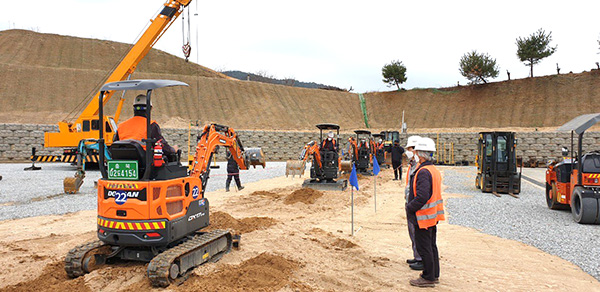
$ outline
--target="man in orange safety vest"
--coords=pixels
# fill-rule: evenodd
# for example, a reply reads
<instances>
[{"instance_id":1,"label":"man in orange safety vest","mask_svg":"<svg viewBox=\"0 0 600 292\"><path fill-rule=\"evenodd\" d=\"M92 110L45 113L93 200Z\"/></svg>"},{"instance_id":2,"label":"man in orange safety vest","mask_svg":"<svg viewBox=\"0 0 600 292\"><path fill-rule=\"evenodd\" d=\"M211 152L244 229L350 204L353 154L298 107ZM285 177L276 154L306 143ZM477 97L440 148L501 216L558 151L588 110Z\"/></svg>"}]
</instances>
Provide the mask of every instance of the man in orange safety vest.
<instances>
[{"instance_id":1,"label":"man in orange safety vest","mask_svg":"<svg viewBox=\"0 0 600 292\"><path fill-rule=\"evenodd\" d=\"M432 157L436 150L434 141L429 138L421 138L417 143L414 149L415 154L419 164L414 173L410 179L410 191L406 208L407 219L411 221L415 226L415 241L417 250L422 259L423 267L423 271L418 279L410 280L410 285L421 287L434 287L439 281L440 270L439 261L439 256L436 242L437 224L440 220L445 220L443 204L443 200L441 195L442 187L442 178L440 172L432 163Z\"/></svg>"}]
</instances>

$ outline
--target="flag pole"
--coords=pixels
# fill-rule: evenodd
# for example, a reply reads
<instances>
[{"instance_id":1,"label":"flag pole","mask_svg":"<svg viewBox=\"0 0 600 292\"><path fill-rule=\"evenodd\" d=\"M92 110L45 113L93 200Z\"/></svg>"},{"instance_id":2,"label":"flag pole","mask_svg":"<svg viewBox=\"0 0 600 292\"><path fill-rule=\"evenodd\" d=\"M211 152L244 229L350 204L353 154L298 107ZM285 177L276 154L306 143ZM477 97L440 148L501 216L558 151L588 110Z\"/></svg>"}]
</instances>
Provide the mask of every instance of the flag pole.
<instances>
[{"instance_id":1,"label":"flag pole","mask_svg":"<svg viewBox=\"0 0 600 292\"><path fill-rule=\"evenodd\" d=\"M353 200L353 187L351 187L351 227L352 229L351 234L353 237L354 233L354 229L353 210L354 205Z\"/></svg>"},{"instance_id":2,"label":"flag pole","mask_svg":"<svg viewBox=\"0 0 600 292\"><path fill-rule=\"evenodd\" d=\"M374 198L375 208L375 212L377 212L376 196L376 182L377 174L374 178Z\"/></svg>"}]
</instances>

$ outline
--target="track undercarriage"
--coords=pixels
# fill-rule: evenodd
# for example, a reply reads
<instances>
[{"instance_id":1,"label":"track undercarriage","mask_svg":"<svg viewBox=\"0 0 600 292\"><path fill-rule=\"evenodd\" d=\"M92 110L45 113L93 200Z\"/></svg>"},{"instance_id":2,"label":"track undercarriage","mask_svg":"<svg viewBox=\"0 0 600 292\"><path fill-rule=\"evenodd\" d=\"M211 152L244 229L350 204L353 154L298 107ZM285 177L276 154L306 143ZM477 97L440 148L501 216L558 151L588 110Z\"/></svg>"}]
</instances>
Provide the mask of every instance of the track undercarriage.
<instances>
[{"instance_id":1,"label":"track undercarriage","mask_svg":"<svg viewBox=\"0 0 600 292\"><path fill-rule=\"evenodd\" d=\"M230 231L218 230L204 233L199 232L187 237L174 246L159 248L152 248L151 252L155 254L148 263L147 274L153 286L158 287L167 287L172 283L185 280L191 271L196 267L210 261L215 262L231 250L232 246L237 246L239 238L234 239ZM81 276L115 260L124 259L131 259L131 252L136 253L136 247L116 246L98 240L78 246L69 251L65 259L65 269L69 277L73 278Z\"/></svg>"}]
</instances>

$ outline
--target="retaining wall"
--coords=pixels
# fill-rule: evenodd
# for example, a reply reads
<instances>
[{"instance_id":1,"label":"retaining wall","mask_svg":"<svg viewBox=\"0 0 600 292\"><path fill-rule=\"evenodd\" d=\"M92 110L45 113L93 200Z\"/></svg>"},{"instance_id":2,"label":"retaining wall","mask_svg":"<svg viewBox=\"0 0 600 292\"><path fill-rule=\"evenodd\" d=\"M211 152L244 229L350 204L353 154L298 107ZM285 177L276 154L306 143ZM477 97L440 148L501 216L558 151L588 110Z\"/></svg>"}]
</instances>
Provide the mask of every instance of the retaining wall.
<instances>
[{"instance_id":1,"label":"retaining wall","mask_svg":"<svg viewBox=\"0 0 600 292\"><path fill-rule=\"evenodd\" d=\"M31 154L31 148L36 147L37 155L58 155L62 154L62 149L44 148L44 131L58 131L58 127L54 125L10 124L0 124L0 162L26 162ZM282 161L297 158L305 143L319 138L319 132L252 131L237 131L244 147L261 147L269 161ZM516 134L518 139L517 156L523 157L523 161L536 160L542 162L560 157L562 146L570 147L570 133L546 132L520 132ZM438 151L441 156L443 148L447 149L448 159L452 142L454 147L454 160L473 162L477 153L477 133L432 133L418 135L429 137L438 141ZM178 145L187 156L188 134L188 129L163 129L163 134L171 145ZM584 143L584 149L591 150L600 150L600 132L590 132L585 134ZM350 134L342 134L341 138L343 149ZM402 134L400 138L401 144L405 145L407 137L411 134ZM224 151L220 150L218 157L221 161L224 157Z\"/></svg>"}]
</instances>

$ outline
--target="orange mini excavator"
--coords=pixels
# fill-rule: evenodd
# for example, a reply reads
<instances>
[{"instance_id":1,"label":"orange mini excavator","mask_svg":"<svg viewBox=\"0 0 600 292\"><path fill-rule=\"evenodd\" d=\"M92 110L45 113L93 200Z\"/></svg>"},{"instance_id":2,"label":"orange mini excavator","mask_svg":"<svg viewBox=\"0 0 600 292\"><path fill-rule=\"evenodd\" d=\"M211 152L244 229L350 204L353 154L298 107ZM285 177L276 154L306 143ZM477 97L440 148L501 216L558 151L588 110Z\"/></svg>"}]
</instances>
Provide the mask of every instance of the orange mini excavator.
<instances>
[{"instance_id":1,"label":"orange mini excavator","mask_svg":"<svg viewBox=\"0 0 600 292\"><path fill-rule=\"evenodd\" d=\"M289 160L286 164L286 176L297 174L301 176L304 172L307 160L311 159L310 179L305 180L302 186L322 190L345 190L347 186L347 180L336 180L341 171L351 171L351 165L349 161L342 161L342 157L339 154L339 146L333 151L321 148L324 143L323 134L323 130L336 131L335 138L335 145L339 145L339 126L335 124L319 124L315 126L320 130L320 142L312 141L306 144L301 153L298 160Z\"/></svg>"},{"instance_id":2,"label":"orange mini excavator","mask_svg":"<svg viewBox=\"0 0 600 292\"><path fill-rule=\"evenodd\" d=\"M153 286L165 287L175 281L183 281L194 267L210 261L215 261L230 250L236 240L229 231L218 230L207 232L200 231L209 225L209 203L204 194L209 177L210 165L215 149L220 146L227 147L234 157L241 169L248 169L249 165L265 165L264 156L260 148L244 149L234 130L226 126L211 124L204 127L199 137L191 170L179 163L179 157L174 161L164 160L159 142L149 136L141 141L125 140L112 143L109 149L113 159L105 163L99 163L102 176L98 181L98 201L97 234L99 240L83 244L69 251L65 259L65 269L69 277L78 277L95 269L104 264L119 260L148 261L147 274ZM123 90L142 90L146 92L147 104L151 104L152 91L156 88L187 85L181 82L166 80L133 80L108 83L101 88L99 99L99 117L103 120L102 97L110 91ZM104 162L104 124L99 127L100 162ZM147 110L147 133L150 133L151 106Z\"/></svg>"}]
</instances>

